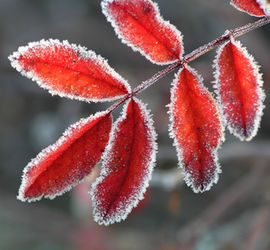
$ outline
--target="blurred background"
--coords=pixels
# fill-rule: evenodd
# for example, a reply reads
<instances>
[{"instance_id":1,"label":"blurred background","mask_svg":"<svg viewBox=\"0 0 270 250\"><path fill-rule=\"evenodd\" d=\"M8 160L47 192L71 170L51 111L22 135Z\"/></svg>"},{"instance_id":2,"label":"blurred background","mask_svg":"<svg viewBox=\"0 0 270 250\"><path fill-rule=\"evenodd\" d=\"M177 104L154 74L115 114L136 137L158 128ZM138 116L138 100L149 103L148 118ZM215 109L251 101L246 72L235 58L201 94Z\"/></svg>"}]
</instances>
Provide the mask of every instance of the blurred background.
<instances>
[{"instance_id":1,"label":"blurred background","mask_svg":"<svg viewBox=\"0 0 270 250\"><path fill-rule=\"evenodd\" d=\"M166 106L169 102L170 84L173 78L173 73L167 76L139 96L153 112L156 129L158 133L159 150L157 164L146 198L124 222L107 227L99 226L93 221L90 198L88 192L92 181L98 173L94 172L85 183L53 201L43 200L37 203L23 203L15 199L19 188L23 167L42 149L55 141L69 125L84 117L106 108L109 104L87 104L50 95L30 80L23 77L11 67L6 57L20 46L41 39L55 38L86 46L109 60L110 64L134 87L154 74L161 68L152 64L119 41L110 25L102 14L99 0L0 0L0 192L0 250L74 250L145 250L168 250L185 249L208 250L270 249L270 102L268 97L265 102L266 106L258 135L250 143L242 143L227 132L225 142L219 153L223 172L218 183L210 191L203 194L195 194L183 183L181 171L177 169L177 160L175 150L167 134L168 118ZM181 30L184 36L185 49L187 53L224 33L225 29L232 29L257 19L236 10L227 1L213 0L157 0L163 16ZM239 38L260 64L265 80L264 88L268 96L270 90L270 25ZM207 87L211 90L213 85L212 62L215 55L215 50L194 61L191 66L197 69L203 76ZM119 111L115 111L114 118L118 117Z\"/></svg>"}]
</instances>

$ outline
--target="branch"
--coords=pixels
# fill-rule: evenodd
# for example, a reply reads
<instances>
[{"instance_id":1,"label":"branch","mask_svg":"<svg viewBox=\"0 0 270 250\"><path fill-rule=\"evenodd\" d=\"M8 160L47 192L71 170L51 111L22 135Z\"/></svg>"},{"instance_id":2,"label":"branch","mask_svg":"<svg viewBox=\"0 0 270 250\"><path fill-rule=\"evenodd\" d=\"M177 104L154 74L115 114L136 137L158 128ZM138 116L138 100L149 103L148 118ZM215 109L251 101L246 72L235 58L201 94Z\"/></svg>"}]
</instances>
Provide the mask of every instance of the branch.
<instances>
[{"instance_id":1,"label":"branch","mask_svg":"<svg viewBox=\"0 0 270 250\"><path fill-rule=\"evenodd\" d=\"M143 91L171 72L183 65L191 62L203 55L219 46L223 43L227 41L232 37L236 38L245 34L258 28L266 25L270 23L270 17L265 17L255 22L244 25L233 30L227 31L221 36L214 40L196 49L190 53L186 55L183 59L176 62L170 65L166 68L160 71L154 75L149 79L143 82L139 85L130 93L126 95L109 108L109 112L112 112L119 107L122 103Z\"/></svg>"},{"instance_id":2,"label":"branch","mask_svg":"<svg viewBox=\"0 0 270 250\"><path fill-rule=\"evenodd\" d=\"M257 21L229 31L227 29L223 35L207 44L204 45L193 51L184 57L184 62L188 63L194 60L210 51L214 49L226 41L228 41L231 37L236 38L256 29L270 23L270 19L269 17L265 17Z\"/></svg>"}]
</instances>

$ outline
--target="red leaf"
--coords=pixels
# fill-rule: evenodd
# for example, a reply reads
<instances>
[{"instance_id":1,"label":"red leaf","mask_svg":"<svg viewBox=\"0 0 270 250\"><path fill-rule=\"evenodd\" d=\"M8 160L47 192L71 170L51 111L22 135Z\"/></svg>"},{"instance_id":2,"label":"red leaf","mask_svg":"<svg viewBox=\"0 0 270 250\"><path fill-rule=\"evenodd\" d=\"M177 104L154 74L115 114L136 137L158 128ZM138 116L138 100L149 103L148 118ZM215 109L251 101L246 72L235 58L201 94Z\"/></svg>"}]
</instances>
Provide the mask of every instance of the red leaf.
<instances>
[{"instance_id":1,"label":"red leaf","mask_svg":"<svg viewBox=\"0 0 270 250\"><path fill-rule=\"evenodd\" d=\"M101 112L93 116L83 119L69 127L62 136L55 144L48 147L38 154L36 158L29 163L24 170L22 182L19 192L18 199L25 201L35 201L40 199L43 197L52 199L69 190L90 173L100 159L109 139L109 134L111 129L112 121L111 115L105 112Z\"/></svg>"},{"instance_id":2,"label":"red leaf","mask_svg":"<svg viewBox=\"0 0 270 250\"><path fill-rule=\"evenodd\" d=\"M202 80L198 74L190 66L185 66L178 74L173 84L174 85L171 93L170 116L171 122L170 129L172 137L177 150L179 163L180 167L184 168L186 184L192 187L194 192L203 192L210 189L212 185L218 181L218 175L220 172L220 168L218 164L216 152L223 138L223 129L216 105L215 101L211 95L202 84Z\"/></svg>"},{"instance_id":3,"label":"red leaf","mask_svg":"<svg viewBox=\"0 0 270 250\"><path fill-rule=\"evenodd\" d=\"M225 119L230 132L242 140L251 140L256 135L261 119L263 107L264 94L262 88L262 81L258 67L254 61L254 60L242 46L239 42L232 40L222 45L218 52L216 62L216 87L220 105Z\"/></svg>"},{"instance_id":4,"label":"red leaf","mask_svg":"<svg viewBox=\"0 0 270 250\"><path fill-rule=\"evenodd\" d=\"M268 0L257 0L257 1L259 4L261 8L268 17L270 16L270 1Z\"/></svg>"},{"instance_id":5,"label":"red leaf","mask_svg":"<svg viewBox=\"0 0 270 250\"><path fill-rule=\"evenodd\" d=\"M124 108L123 113L114 126L111 137L103 158L104 160L100 176L93 185L92 190L92 195L95 221L101 224L107 225L124 220L131 211L138 203L142 199L150 180L155 160L156 150L155 137L156 137L152 123L151 117L141 102L136 99L132 99Z\"/></svg>"},{"instance_id":6,"label":"red leaf","mask_svg":"<svg viewBox=\"0 0 270 250\"><path fill-rule=\"evenodd\" d=\"M39 42L28 43L30 44L24 47L20 47L17 52L13 53L9 58L13 67L27 77L37 82L43 88L48 89L51 94L87 101L108 101L116 99L130 92L130 87L127 82L108 65L107 61L100 56L98 56L92 51L88 51L83 47L70 44L65 40L62 44L60 41L51 39L47 41L43 40Z\"/></svg>"},{"instance_id":7,"label":"red leaf","mask_svg":"<svg viewBox=\"0 0 270 250\"><path fill-rule=\"evenodd\" d=\"M247 13L254 16L264 16L265 14L263 10L260 6L256 0L231 0L231 4L236 8L239 10Z\"/></svg>"},{"instance_id":8,"label":"red leaf","mask_svg":"<svg viewBox=\"0 0 270 250\"><path fill-rule=\"evenodd\" d=\"M136 51L138 51L152 62L160 65L173 63L181 58L183 53L182 36L180 32L172 25L168 21L164 21L159 12L158 6L150 0L104 0L102 3L103 12L114 28L116 33L121 40Z\"/></svg>"}]
</instances>

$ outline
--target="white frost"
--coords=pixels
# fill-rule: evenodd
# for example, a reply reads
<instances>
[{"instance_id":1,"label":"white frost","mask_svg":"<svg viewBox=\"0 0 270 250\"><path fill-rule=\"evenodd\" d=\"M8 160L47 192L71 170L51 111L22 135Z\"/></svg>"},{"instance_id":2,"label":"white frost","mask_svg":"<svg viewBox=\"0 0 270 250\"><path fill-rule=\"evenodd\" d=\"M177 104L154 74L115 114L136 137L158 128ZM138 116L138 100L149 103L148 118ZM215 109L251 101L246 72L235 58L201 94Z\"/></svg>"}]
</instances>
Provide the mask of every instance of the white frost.
<instances>
[{"instance_id":1,"label":"white frost","mask_svg":"<svg viewBox=\"0 0 270 250\"><path fill-rule=\"evenodd\" d=\"M270 17L270 2L266 0L255 0L259 3L260 7L264 10L266 16Z\"/></svg>"},{"instance_id":2,"label":"white frost","mask_svg":"<svg viewBox=\"0 0 270 250\"><path fill-rule=\"evenodd\" d=\"M142 116L144 117L145 127L147 131L150 144L149 147L151 150L149 159L145 159L147 172L144 177L143 181L140 182L140 186L137 187L125 202L125 204L121 204L118 208L116 213L109 217L104 220L104 212L100 206L100 203L97 198L98 186L110 173L109 164L114 152L112 150L117 139L116 135L120 125L126 118L128 106L131 100L127 103L125 105L123 108L122 114L115 123L111 132L109 142L105 150L105 152L102 158L103 162L100 175L93 184L91 189L90 194L92 198L94 219L97 223L107 225L111 224L125 220L134 207L138 205L139 201L144 198L144 194L146 190L149 185L149 182L152 176L152 172L155 164L156 158L157 147L156 140L157 135L154 129L152 117L146 107L141 101L134 97L134 102L138 104L140 108Z\"/></svg>"},{"instance_id":3,"label":"white frost","mask_svg":"<svg viewBox=\"0 0 270 250\"><path fill-rule=\"evenodd\" d=\"M102 57L91 50L87 50L86 48L79 45L71 44L65 40L62 42L56 39L52 39L46 40L43 39L37 42L31 42L26 46L19 47L18 50L8 57L9 59L13 68L14 68L24 76L36 82L40 87L45 89L49 91L53 95L57 95L61 97L65 97L82 101L91 102L99 102L112 101L120 98L124 95L111 98L95 99L97 98L88 98L77 95L70 94L58 91L57 91L49 85L33 71L28 71L23 68L18 60L20 56L24 55L27 51L32 50L35 48L60 47L65 47L63 48L71 49L78 53L78 57L94 62L103 69L104 69L104 73L111 75L115 79L123 84L129 93L131 92L131 88L127 81L120 76L108 63L107 60Z\"/></svg>"}]
</instances>

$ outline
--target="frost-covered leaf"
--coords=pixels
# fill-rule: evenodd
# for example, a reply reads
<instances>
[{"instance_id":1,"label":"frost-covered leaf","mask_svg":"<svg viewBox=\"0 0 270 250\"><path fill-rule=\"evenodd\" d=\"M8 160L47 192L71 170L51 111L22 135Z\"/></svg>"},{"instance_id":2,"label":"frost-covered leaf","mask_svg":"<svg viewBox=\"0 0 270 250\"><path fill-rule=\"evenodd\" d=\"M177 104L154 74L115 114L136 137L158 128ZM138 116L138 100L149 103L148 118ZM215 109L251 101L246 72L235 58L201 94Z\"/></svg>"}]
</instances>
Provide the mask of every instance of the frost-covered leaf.
<instances>
[{"instance_id":1,"label":"frost-covered leaf","mask_svg":"<svg viewBox=\"0 0 270 250\"><path fill-rule=\"evenodd\" d=\"M125 105L122 115L115 124L111 134L110 140L103 157L103 163L100 176L93 185L91 193L94 207L94 219L100 224L108 225L125 219L127 216L143 197L150 180L156 156L156 146L155 142L156 136L152 123L151 117L145 107L138 99L134 98Z\"/></svg>"},{"instance_id":2,"label":"frost-covered leaf","mask_svg":"<svg viewBox=\"0 0 270 250\"><path fill-rule=\"evenodd\" d=\"M150 0L102 0L102 6L103 12L114 28L116 33L121 40L136 51L138 51L152 62L160 65L172 63L182 58L183 51L182 36L180 32L171 24L163 19L161 16L157 5Z\"/></svg>"},{"instance_id":3,"label":"frost-covered leaf","mask_svg":"<svg viewBox=\"0 0 270 250\"><path fill-rule=\"evenodd\" d=\"M258 67L253 58L240 43L232 39L218 49L216 61L215 59L216 77L216 88L220 106L224 117L230 132L242 140L251 140L256 135L261 120L263 108L263 101L265 97L262 88L262 79Z\"/></svg>"},{"instance_id":4,"label":"frost-covered leaf","mask_svg":"<svg viewBox=\"0 0 270 250\"><path fill-rule=\"evenodd\" d=\"M21 185L19 192L18 199L25 201L35 201L40 199L43 197L52 199L69 190L90 173L93 168L100 160L102 154L108 142L112 124L112 116L106 112L101 112L93 116L83 119L69 127L64 133L62 137L54 144L45 149L25 167Z\"/></svg>"},{"instance_id":5,"label":"frost-covered leaf","mask_svg":"<svg viewBox=\"0 0 270 250\"><path fill-rule=\"evenodd\" d=\"M268 0L256 0L259 4L261 8L264 12L266 16L270 16L270 1Z\"/></svg>"},{"instance_id":6,"label":"frost-covered leaf","mask_svg":"<svg viewBox=\"0 0 270 250\"><path fill-rule=\"evenodd\" d=\"M217 158L217 150L223 139L223 129L215 101L211 95L203 85L202 80L195 70L186 65L177 75L171 91L170 118L171 122L170 127L170 135L174 140L178 155L179 164L184 170L185 176L185 180L188 186L191 186L194 192L203 192L209 190L213 184L217 182L220 169Z\"/></svg>"},{"instance_id":7,"label":"frost-covered leaf","mask_svg":"<svg viewBox=\"0 0 270 250\"><path fill-rule=\"evenodd\" d=\"M254 16L263 16L265 15L264 10L260 7L259 3L255 0L231 0L231 4L236 8L239 10L247 13Z\"/></svg>"},{"instance_id":8,"label":"frost-covered leaf","mask_svg":"<svg viewBox=\"0 0 270 250\"><path fill-rule=\"evenodd\" d=\"M94 51L88 51L83 47L70 44L66 41L62 42L50 39L51 40L28 43L29 46L21 47L9 57L12 66L19 71L23 75L37 82L43 88L48 89L51 94L87 101L108 101L117 99L131 91L127 82L108 65L107 61L100 56L96 55Z\"/></svg>"}]
</instances>

